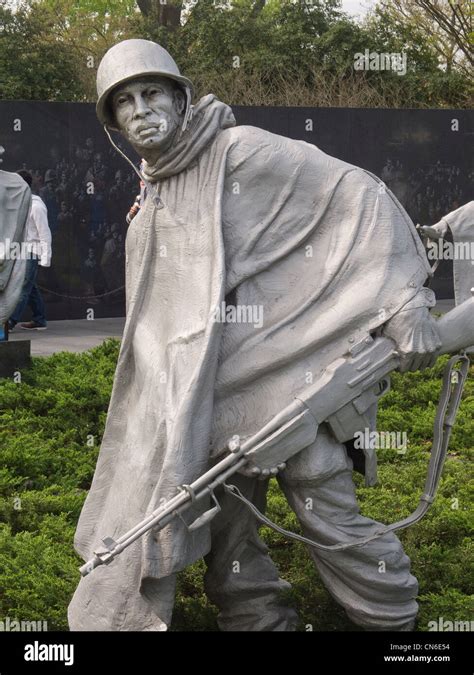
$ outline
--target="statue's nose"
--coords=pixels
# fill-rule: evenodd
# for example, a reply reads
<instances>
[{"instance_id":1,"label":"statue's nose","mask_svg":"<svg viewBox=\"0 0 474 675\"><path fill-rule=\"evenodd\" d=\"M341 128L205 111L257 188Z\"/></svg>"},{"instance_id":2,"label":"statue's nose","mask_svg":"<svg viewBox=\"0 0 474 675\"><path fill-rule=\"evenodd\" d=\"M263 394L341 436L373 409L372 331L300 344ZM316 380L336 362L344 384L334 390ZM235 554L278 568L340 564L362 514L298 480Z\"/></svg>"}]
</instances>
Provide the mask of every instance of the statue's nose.
<instances>
[{"instance_id":1,"label":"statue's nose","mask_svg":"<svg viewBox=\"0 0 474 675\"><path fill-rule=\"evenodd\" d=\"M146 115L150 112L150 108L148 104L145 99L141 96L136 96L135 98L134 113L134 117L142 117Z\"/></svg>"}]
</instances>

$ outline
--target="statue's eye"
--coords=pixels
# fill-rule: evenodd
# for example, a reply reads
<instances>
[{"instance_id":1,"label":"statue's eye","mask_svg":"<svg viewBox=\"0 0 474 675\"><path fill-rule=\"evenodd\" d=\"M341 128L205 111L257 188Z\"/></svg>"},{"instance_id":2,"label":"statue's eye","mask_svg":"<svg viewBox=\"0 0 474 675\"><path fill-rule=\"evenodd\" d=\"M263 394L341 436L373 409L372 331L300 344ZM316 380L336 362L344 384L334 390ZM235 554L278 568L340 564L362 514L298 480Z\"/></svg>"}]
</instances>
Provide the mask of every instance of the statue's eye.
<instances>
[{"instance_id":1,"label":"statue's eye","mask_svg":"<svg viewBox=\"0 0 474 675\"><path fill-rule=\"evenodd\" d=\"M127 101L128 100L126 96L124 94L123 96L119 96L116 100L116 104L119 105L124 105Z\"/></svg>"},{"instance_id":2,"label":"statue's eye","mask_svg":"<svg viewBox=\"0 0 474 675\"><path fill-rule=\"evenodd\" d=\"M161 93L162 91L161 89L157 88L149 88L146 93L150 97L155 96Z\"/></svg>"}]
</instances>

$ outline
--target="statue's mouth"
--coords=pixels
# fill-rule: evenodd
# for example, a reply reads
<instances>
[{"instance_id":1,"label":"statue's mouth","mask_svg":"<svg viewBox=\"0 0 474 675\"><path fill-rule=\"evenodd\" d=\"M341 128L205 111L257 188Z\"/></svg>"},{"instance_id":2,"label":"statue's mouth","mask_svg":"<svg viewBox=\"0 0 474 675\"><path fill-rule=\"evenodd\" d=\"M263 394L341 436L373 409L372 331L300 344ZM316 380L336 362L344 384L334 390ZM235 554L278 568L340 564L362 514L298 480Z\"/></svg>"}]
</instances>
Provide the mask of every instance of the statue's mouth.
<instances>
[{"instance_id":1,"label":"statue's mouth","mask_svg":"<svg viewBox=\"0 0 474 675\"><path fill-rule=\"evenodd\" d=\"M160 131L158 126L139 126L136 131L140 137L145 137L156 134L156 133Z\"/></svg>"}]
</instances>

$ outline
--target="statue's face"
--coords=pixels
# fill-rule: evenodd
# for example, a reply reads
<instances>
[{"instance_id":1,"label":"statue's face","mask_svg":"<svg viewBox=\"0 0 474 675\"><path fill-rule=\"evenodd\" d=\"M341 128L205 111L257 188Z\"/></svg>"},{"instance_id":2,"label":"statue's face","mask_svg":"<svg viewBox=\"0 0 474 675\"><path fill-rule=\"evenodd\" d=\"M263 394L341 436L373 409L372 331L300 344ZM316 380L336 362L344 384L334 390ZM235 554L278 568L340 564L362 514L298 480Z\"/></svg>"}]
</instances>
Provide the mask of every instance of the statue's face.
<instances>
[{"instance_id":1,"label":"statue's face","mask_svg":"<svg viewBox=\"0 0 474 675\"><path fill-rule=\"evenodd\" d=\"M141 78L127 83L119 87L112 93L111 102L113 113L117 127L138 153L149 162L153 162L170 147L181 123L185 104L184 95L169 78L152 76L148 78Z\"/></svg>"}]
</instances>

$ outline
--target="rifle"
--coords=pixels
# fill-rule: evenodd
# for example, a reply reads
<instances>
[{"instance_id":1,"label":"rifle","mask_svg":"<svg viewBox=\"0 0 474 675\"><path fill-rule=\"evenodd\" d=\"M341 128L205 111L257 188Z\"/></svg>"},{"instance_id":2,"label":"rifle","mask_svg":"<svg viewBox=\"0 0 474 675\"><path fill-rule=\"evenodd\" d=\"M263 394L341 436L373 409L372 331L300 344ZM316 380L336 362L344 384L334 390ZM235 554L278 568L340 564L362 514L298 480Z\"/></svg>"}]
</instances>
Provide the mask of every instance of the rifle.
<instances>
[{"instance_id":1,"label":"rifle","mask_svg":"<svg viewBox=\"0 0 474 675\"><path fill-rule=\"evenodd\" d=\"M274 417L254 435L242 442L238 436L233 436L227 444L228 454L190 485L177 486L177 494L116 540L108 536L102 540L104 546L94 552L94 556L79 569L84 577L101 565L108 564L124 550L151 529L161 530L175 518L181 518L194 505L210 497L214 505L190 524L186 524L189 531L194 531L209 523L221 509L214 492L220 485L230 494L245 503L259 520L284 535L323 550L336 551L362 545L391 531L404 528L422 518L434 499L446 455L451 431L460 402L464 384L471 364L465 354L456 355L449 360L444 373L442 393L435 420L433 445L424 492L417 509L405 519L381 528L371 536L354 540L349 543L326 546L281 528L268 519L232 485L225 482L245 465L256 473L270 473L271 469L283 463L315 441L319 425L326 422L339 442L349 441L362 428L370 426L367 414L372 405L390 389L388 375L400 365L400 357L391 338L367 336L354 345L346 356L336 359L316 382L304 391L288 406ZM441 354L463 349L474 343L474 296L440 318L437 324L442 343Z\"/></svg>"}]
</instances>

